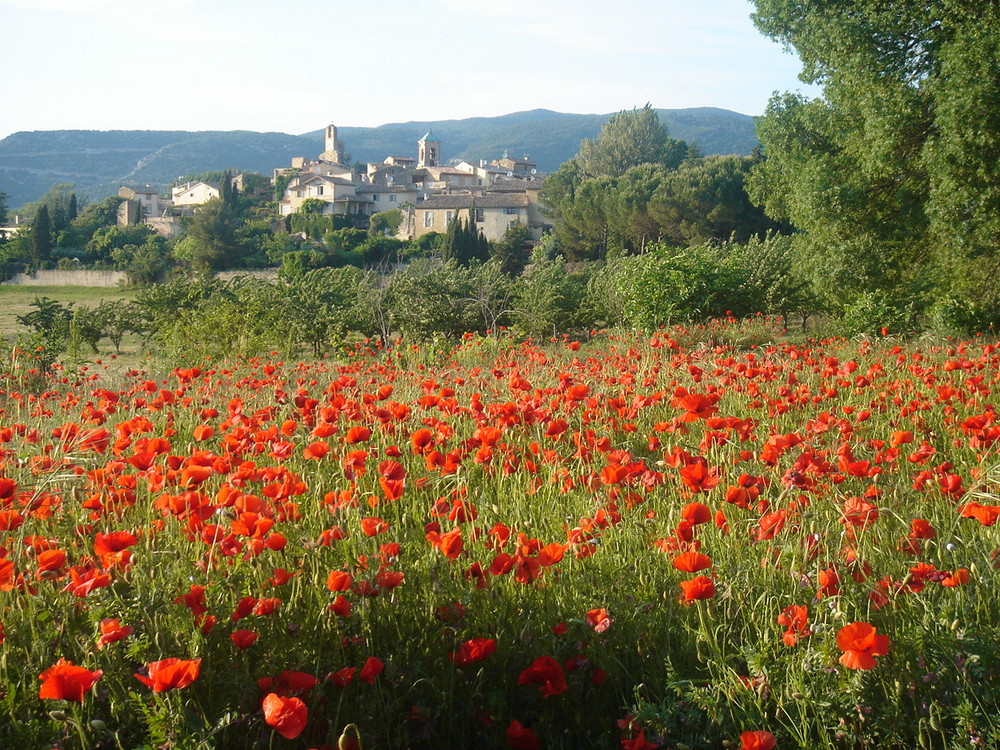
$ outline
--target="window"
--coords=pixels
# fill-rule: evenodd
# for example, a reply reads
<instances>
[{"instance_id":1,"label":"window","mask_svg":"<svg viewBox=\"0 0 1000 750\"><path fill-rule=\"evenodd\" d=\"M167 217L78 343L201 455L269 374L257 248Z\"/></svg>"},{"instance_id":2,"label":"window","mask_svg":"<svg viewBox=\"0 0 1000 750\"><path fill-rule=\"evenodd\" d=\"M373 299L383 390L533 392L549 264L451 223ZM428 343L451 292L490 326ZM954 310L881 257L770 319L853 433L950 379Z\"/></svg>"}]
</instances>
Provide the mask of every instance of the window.
<instances>
[{"instance_id":1,"label":"window","mask_svg":"<svg viewBox=\"0 0 1000 750\"><path fill-rule=\"evenodd\" d=\"M479 208L475 209L475 220L478 224L484 222L484 210Z\"/></svg>"},{"instance_id":2,"label":"window","mask_svg":"<svg viewBox=\"0 0 1000 750\"><path fill-rule=\"evenodd\" d=\"M432 211L425 211L423 219L423 227L433 227L434 223L434 217Z\"/></svg>"},{"instance_id":3,"label":"window","mask_svg":"<svg viewBox=\"0 0 1000 750\"><path fill-rule=\"evenodd\" d=\"M454 211L446 211L445 216L445 222L446 226L450 224L453 220L454 216Z\"/></svg>"},{"instance_id":4,"label":"window","mask_svg":"<svg viewBox=\"0 0 1000 750\"><path fill-rule=\"evenodd\" d=\"M397 198L398 197L394 194L390 194L389 198L389 202L396 202Z\"/></svg>"},{"instance_id":5,"label":"window","mask_svg":"<svg viewBox=\"0 0 1000 750\"><path fill-rule=\"evenodd\" d=\"M322 186L317 186L316 191L317 189L317 195L323 195L324 193L324 187Z\"/></svg>"},{"instance_id":6,"label":"window","mask_svg":"<svg viewBox=\"0 0 1000 750\"><path fill-rule=\"evenodd\" d=\"M515 215L519 214L519 208L515 207L506 207L505 210L505 214L511 215Z\"/></svg>"},{"instance_id":7,"label":"window","mask_svg":"<svg viewBox=\"0 0 1000 750\"><path fill-rule=\"evenodd\" d=\"M373 194L373 196L372 197L374 202L379 202L380 199L379 194Z\"/></svg>"}]
</instances>

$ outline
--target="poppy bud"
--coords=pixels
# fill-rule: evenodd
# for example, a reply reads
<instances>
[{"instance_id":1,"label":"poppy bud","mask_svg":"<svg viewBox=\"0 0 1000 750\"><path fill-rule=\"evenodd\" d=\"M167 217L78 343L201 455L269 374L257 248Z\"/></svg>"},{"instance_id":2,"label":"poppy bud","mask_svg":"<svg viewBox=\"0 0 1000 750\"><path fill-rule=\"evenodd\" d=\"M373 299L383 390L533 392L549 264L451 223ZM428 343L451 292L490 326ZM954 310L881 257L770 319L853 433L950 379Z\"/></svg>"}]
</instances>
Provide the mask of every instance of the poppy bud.
<instances>
[{"instance_id":1,"label":"poppy bud","mask_svg":"<svg viewBox=\"0 0 1000 750\"><path fill-rule=\"evenodd\" d=\"M356 727L354 724L349 724L344 729L338 740L337 746L338 750L361 750L361 746ZM353 736L348 735L349 730L352 732Z\"/></svg>"},{"instance_id":2,"label":"poppy bud","mask_svg":"<svg viewBox=\"0 0 1000 750\"><path fill-rule=\"evenodd\" d=\"M69 716L65 711L61 710L55 710L48 712L49 717L55 721L60 722L64 722L69 720Z\"/></svg>"}]
</instances>

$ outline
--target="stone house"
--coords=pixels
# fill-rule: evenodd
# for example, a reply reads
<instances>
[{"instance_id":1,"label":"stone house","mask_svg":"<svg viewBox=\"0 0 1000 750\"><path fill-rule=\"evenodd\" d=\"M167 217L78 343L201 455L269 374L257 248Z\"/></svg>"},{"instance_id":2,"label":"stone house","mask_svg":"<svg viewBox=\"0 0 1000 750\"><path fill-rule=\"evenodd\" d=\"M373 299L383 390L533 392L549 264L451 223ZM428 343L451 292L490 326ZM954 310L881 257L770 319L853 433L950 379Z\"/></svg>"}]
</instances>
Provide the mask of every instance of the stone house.
<instances>
[{"instance_id":1,"label":"stone house","mask_svg":"<svg viewBox=\"0 0 1000 750\"><path fill-rule=\"evenodd\" d=\"M299 212L304 201L311 199L320 200L328 204L321 213L326 214L343 214L370 213L371 196L357 195L357 185L354 181L337 176L309 173L304 173L293 178L289 183L283 198L279 203L279 213L283 216Z\"/></svg>"},{"instance_id":2,"label":"stone house","mask_svg":"<svg viewBox=\"0 0 1000 750\"><path fill-rule=\"evenodd\" d=\"M452 221L459 218L466 219L471 218L489 241L500 240L509 227L516 223L528 224L528 198L524 193L494 194L454 193L445 195L436 195L419 202L414 206L412 227L414 239L430 232L444 233Z\"/></svg>"},{"instance_id":3,"label":"stone house","mask_svg":"<svg viewBox=\"0 0 1000 750\"><path fill-rule=\"evenodd\" d=\"M219 198L221 194L219 186L199 180L195 180L171 188L171 198L174 206L200 206L214 198Z\"/></svg>"},{"instance_id":4,"label":"stone house","mask_svg":"<svg viewBox=\"0 0 1000 750\"><path fill-rule=\"evenodd\" d=\"M141 208L141 217L155 217L162 216L166 210L173 205L172 201L160 197L157 189L148 185L140 187L125 186L119 187L118 196L134 202Z\"/></svg>"}]
</instances>

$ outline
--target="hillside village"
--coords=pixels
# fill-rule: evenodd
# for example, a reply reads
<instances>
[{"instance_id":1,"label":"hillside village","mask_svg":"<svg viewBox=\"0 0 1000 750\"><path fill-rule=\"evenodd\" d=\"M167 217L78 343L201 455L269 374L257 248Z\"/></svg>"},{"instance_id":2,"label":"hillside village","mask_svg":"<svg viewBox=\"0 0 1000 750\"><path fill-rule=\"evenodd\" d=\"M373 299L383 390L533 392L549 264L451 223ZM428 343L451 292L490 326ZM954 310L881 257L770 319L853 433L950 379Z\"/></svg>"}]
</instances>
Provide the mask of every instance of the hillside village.
<instances>
[{"instance_id":1,"label":"hillside village","mask_svg":"<svg viewBox=\"0 0 1000 750\"><path fill-rule=\"evenodd\" d=\"M442 163L443 144L430 127L416 144L416 156L389 155L381 163L368 163L363 173L348 164L345 147L334 124L326 127L324 149L316 158L294 157L289 167L275 169L266 185L243 172L232 176L233 186L242 194L252 191L267 193L279 185L278 214L283 217L303 212L350 218L355 226L366 227L372 215L394 211L400 212L394 238L409 241L433 232L443 233L454 219L471 220L489 241L499 241L513 224L522 223L537 241L549 226L540 212L538 196L544 177L527 155L517 159L509 156L474 164L464 160L452 166ZM172 187L170 199L165 199L151 186L122 186L117 194L124 199L118 209L118 223L122 226L143 223L169 239L178 235L184 217L191 216L196 208L221 195L220 184L195 179Z\"/></svg>"}]
</instances>

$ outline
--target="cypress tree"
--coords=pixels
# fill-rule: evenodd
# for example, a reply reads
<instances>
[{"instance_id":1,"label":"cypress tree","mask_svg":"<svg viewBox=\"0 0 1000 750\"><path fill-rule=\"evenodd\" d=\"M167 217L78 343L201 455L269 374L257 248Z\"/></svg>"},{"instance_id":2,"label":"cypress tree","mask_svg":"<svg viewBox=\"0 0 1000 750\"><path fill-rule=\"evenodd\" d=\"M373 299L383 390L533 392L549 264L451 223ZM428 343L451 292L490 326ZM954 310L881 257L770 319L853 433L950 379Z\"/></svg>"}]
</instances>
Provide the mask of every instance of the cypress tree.
<instances>
[{"instance_id":1,"label":"cypress tree","mask_svg":"<svg viewBox=\"0 0 1000 750\"><path fill-rule=\"evenodd\" d=\"M52 248L52 223L47 205L43 204L38 210L33 223L31 241L31 253L33 265L37 267L49 259Z\"/></svg>"},{"instance_id":2,"label":"cypress tree","mask_svg":"<svg viewBox=\"0 0 1000 750\"><path fill-rule=\"evenodd\" d=\"M78 217L78 200L76 194L72 193L70 196L67 216L67 220L71 222L73 220Z\"/></svg>"}]
</instances>

